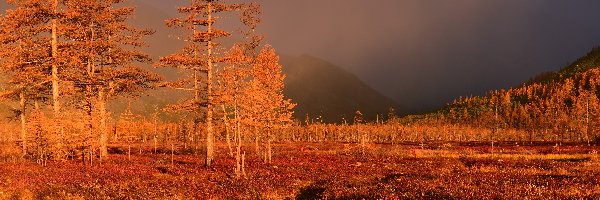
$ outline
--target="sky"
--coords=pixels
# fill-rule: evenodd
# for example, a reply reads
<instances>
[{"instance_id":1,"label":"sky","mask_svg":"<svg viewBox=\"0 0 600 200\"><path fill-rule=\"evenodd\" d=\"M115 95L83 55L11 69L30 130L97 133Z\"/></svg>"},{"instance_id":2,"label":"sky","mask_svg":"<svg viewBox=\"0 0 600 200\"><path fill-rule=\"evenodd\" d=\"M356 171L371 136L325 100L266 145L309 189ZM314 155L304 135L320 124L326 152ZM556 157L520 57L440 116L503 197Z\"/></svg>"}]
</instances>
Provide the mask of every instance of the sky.
<instances>
[{"instance_id":1,"label":"sky","mask_svg":"<svg viewBox=\"0 0 600 200\"><path fill-rule=\"evenodd\" d=\"M488 90L515 86L542 72L559 69L600 44L600 1L588 0L380 0L369 1L349 0L310 0L294 1L271 0L264 2L264 21L262 27L270 43L281 52L292 54L310 54L325 59L354 73L377 90L399 102L406 109L413 112L425 111L442 106L459 96L484 94Z\"/></svg>"},{"instance_id":2,"label":"sky","mask_svg":"<svg viewBox=\"0 0 600 200\"><path fill-rule=\"evenodd\" d=\"M427 111L442 106L460 96L481 95L490 90L516 86L540 73L559 69L600 44L600 1L592 0L377 0L265 0L260 2L263 7L263 22L259 28L260 32L266 35L267 42L274 46L280 53L295 55L307 54L322 58L351 72L385 95L395 100L407 110L413 112ZM173 11L172 6L186 1L144 0L168 13Z\"/></svg>"},{"instance_id":3,"label":"sky","mask_svg":"<svg viewBox=\"0 0 600 200\"><path fill-rule=\"evenodd\" d=\"M307 54L324 59L354 74L380 92L398 102L406 111L415 112L427 111L445 105L459 96L481 95L490 90L517 86L532 77L543 72L558 70L600 44L600 11L600 1L594 0L369 0L257 0L263 7L263 22L257 30L266 36L266 41L282 54L299 55ZM164 55L173 51L160 45L165 41L164 35L174 35L166 28L156 26L156 22L175 15L177 6L186 5L187 0L136 0L142 4L139 8L140 14L135 21L141 25L156 29L158 34L149 42L155 54Z\"/></svg>"}]
</instances>

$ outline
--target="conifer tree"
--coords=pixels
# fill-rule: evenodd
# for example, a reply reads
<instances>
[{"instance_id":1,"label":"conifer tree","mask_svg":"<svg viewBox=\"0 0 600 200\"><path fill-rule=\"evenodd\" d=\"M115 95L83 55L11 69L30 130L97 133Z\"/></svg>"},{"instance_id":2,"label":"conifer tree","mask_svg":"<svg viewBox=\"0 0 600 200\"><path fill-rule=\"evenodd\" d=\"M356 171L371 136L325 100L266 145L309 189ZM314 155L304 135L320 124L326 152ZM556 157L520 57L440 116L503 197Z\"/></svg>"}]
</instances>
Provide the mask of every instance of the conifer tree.
<instances>
[{"instance_id":1,"label":"conifer tree","mask_svg":"<svg viewBox=\"0 0 600 200\"><path fill-rule=\"evenodd\" d=\"M222 112L223 118L226 128L226 138L228 146L230 148L230 138L229 129L232 129L234 134L234 140L237 141L236 159L239 160L240 152L239 151L241 143L241 122L245 112L244 111L248 103L244 93L248 85L248 81L250 77L249 68L250 58L244 55L244 51L240 45L234 45L226 54L226 58L225 65L217 75L216 78L215 92L217 97L216 102L222 105ZM229 116L232 114L233 116L234 125L230 125L228 122ZM230 150L230 154L234 153Z\"/></svg>"},{"instance_id":2,"label":"conifer tree","mask_svg":"<svg viewBox=\"0 0 600 200\"><path fill-rule=\"evenodd\" d=\"M155 83L161 80L160 76L141 68L140 64L150 62L149 56L140 50L144 46L143 37L152 34L151 31L135 28L127 24L127 20L135 13L134 7L117 7L122 0L113 1L91 0L65 0L66 17L64 21L65 31L64 35L70 42L65 45L71 57L68 64L68 69L63 75L67 81L73 83L78 99L82 102L81 106L86 114L85 124L90 138L94 137L92 123L92 114L95 108L100 111L100 135L99 140L101 157L107 154L106 148L108 137L106 120L107 116L106 108L107 98L113 96L134 95L145 89L153 87Z\"/></svg>"},{"instance_id":3,"label":"conifer tree","mask_svg":"<svg viewBox=\"0 0 600 200\"><path fill-rule=\"evenodd\" d=\"M291 99L286 99L283 93L285 76L282 72L282 68L279 62L279 58L276 54L274 48L267 44L261 51L252 64L251 72L252 78L248 92L252 101L252 111L255 120L260 128L264 128L267 132L266 157L266 161L271 162L271 150L272 132L282 126L291 124L291 117L295 104L291 103Z\"/></svg>"},{"instance_id":4,"label":"conifer tree","mask_svg":"<svg viewBox=\"0 0 600 200\"><path fill-rule=\"evenodd\" d=\"M51 14L49 8L50 6L47 1L33 0L13 0L8 2L15 8L7 10L5 14L0 20L0 58L0 69L8 78L8 84L11 85L10 89L3 92L1 95L3 99L12 99L20 102L20 110L18 111L21 121L21 133L23 154L27 153L26 107L28 102L38 101L42 101L46 99L48 92L48 84L50 81L48 66L52 62L49 53L49 39L48 24Z\"/></svg>"},{"instance_id":5,"label":"conifer tree","mask_svg":"<svg viewBox=\"0 0 600 200\"><path fill-rule=\"evenodd\" d=\"M206 124L206 158L205 162L206 166L211 166L214 159L214 127L213 123L215 102L214 79L215 75L214 71L219 63L221 63L225 60L220 56L218 40L232 35L228 32L217 28L216 23L219 18L218 16L228 12L239 10L242 4L229 4L219 0L191 0L189 6L182 7L178 8L178 12L186 16L167 20L167 26L184 28L191 31L186 39L186 45L180 52L161 58L161 65L167 67L173 67L190 71L189 76L174 83L169 84L169 86L193 92L193 98L183 103L171 107L176 110L186 110L192 112L195 116L195 122L199 121L202 111L204 111L204 121Z\"/></svg>"}]
</instances>

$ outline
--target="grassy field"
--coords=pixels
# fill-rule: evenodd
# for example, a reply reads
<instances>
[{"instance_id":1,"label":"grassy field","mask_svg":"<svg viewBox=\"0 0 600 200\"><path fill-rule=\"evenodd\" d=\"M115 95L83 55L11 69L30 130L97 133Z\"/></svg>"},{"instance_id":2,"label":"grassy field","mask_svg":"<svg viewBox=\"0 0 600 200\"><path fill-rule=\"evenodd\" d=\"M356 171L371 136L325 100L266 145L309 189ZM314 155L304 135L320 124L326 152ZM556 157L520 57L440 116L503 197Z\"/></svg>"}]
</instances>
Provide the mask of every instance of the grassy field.
<instances>
[{"instance_id":1,"label":"grassy field","mask_svg":"<svg viewBox=\"0 0 600 200\"><path fill-rule=\"evenodd\" d=\"M469 144L446 143L430 144L369 144L363 153L359 144L329 143L274 143L273 164L264 164L250 147L246 146L246 177L237 179L233 174L234 159L226 155L226 146L220 145L216 161L212 168L203 168L203 159L189 150L176 149L172 165L170 151L153 155L150 147L141 152L134 148L130 159L124 147L112 147L114 154L100 164L96 159L91 166L78 160L52 161L43 166L32 161L6 161L0 163L0 199L208 199L419 199L423 198L448 199L491 199L495 198L512 199L570 199L600 199L600 148L595 146L556 146L541 144L530 146L509 145Z\"/></svg>"}]
</instances>

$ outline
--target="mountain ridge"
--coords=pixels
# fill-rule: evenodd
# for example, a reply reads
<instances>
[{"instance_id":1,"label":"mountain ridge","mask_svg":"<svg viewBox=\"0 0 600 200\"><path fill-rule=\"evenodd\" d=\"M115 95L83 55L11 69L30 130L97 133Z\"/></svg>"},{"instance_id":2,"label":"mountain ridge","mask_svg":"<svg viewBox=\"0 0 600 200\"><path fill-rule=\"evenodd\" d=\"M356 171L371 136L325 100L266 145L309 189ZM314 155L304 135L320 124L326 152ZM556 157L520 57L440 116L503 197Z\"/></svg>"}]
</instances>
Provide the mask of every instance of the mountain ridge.
<instances>
[{"instance_id":1,"label":"mountain ridge","mask_svg":"<svg viewBox=\"0 0 600 200\"><path fill-rule=\"evenodd\" d=\"M294 110L294 118L300 122L304 122L307 114L313 120L329 123L342 123L344 118L351 123L356 111L361 111L364 119L371 121L386 118L390 108L394 108L397 114L404 114L396 111L402 110L400 106L390 98L386 97L362 81L355 75L324 60L308 55L303 55L297 57L284 55L279 57L283 72L286 76L284 92L285 98L291 98L292 102L298 104ZM117 118L126 108L130 101L134 106L132 111L143 116L150 116L155 107L161 108L176 102L181 98L185 98L185 94L180 91L173 90L166 88L160 88L156 90L145 91L138 99L129 99L120 97L110 102L109 109ZM176 115L163 113L162 118L171 118ZM174 79L174 77L165 77L168 79ZM173 76L175 74L167 74Z\"/></svg>"},{"instance_id":2,"label":"mountain ridge","mask_svg":"<svg viewBox=\"0 0 600 200\"><path fill-rule=\"evenodd\" d=\"M531 78L531 79L524 83L526 85L537 83L547 83L558 80L571 77L578 73L584 72L590 69L595 67L600 66L600 46L592 47L592 50L585 55L572 62L571 64L567 65L556 71L545 72Z\"/></svg>"},{"instance_id":3,"label":"mountain ridge","mask_svg":"<svg viewBox=\"0 0 600 200\"><path fill-rule=\"evenodd\" d=\"M563 133L578 132L580 139L585 134L588 141L593 136L589 133L600 130L600 126L595 126L600 117L600 49L596 46L590 52L564 67L555 71L536 76L529 81L517 87L506 89L491 90L486 95L466 97L460 97L450 104L430 114L436 115L452 122L497 129L502 128L511 128L529 130L551 130L556 133L558 138ZM535 137L530 134L530 138Z\"/></svg>"},{"instance_id":4,"label":"mountain ridge","mask_svg":"<svg viewBox=\"0 0 600 200\"><path fill-rule=\"evenodd\" d=\"M394 108L396 111L403 110L398 104L390 98L383 95L353 74L331 63L316 57L305 54L297 57L286 55L280 56L280 62L283 67L283 72L287 74L286 83L286 89L284 89L284 94L296 102L305 102L298 105L298 109L294 116L298 119L304 119L307 114L311 118L315 119L319 117L325 122L341 122L345 119L350 122L354 116L356 111L361 111L365 119L370 120L375 120L379 117L386 116L390 108Z\"/></svg>"}]
</instances>

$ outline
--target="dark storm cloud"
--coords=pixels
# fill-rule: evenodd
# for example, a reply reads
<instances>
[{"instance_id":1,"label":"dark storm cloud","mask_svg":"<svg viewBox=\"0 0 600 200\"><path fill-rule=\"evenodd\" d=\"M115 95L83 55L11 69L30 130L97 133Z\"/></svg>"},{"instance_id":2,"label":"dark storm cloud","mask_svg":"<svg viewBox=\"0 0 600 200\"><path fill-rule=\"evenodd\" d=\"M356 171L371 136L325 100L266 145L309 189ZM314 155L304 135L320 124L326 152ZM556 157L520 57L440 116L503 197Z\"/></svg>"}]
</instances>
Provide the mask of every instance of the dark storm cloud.
<instances>
[{"instance_id":1,"label":"dark storm cloud","mask_svg":"<svg viewBox=\"0 0 600 200\"><path fill-rule=\"evenodd\" d=\"M514 86L541 72L555 70L576 58L600 43L600 24L596 23L600 16L600 1L518 0L417 0L409 1L395 0L363 1L331 0L325 1L306 0L302 1L268 1L264 2L265 14L264 29L270 42L281 51L294 54L312 54L331 61L355 73L368 83L413 111L431 109L445 104L460 95L481 94L490 89Z\"/></svg>"}]
</instances>

